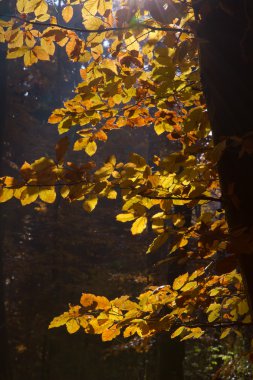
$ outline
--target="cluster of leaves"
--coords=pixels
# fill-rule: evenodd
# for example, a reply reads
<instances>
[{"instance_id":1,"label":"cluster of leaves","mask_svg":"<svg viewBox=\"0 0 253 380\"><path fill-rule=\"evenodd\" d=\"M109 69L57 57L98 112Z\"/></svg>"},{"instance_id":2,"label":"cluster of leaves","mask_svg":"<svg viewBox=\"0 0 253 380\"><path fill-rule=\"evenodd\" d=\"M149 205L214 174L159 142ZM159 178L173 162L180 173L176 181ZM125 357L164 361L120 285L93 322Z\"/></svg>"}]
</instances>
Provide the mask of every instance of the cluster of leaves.
<instances>
[{"instance_id":1,"label":"cluster of leaves","mask_svg":"<svg viewBox=\"0 0 253 380\"><path fill-rule=\"evenodd\" d=\"M49 328L59 327L65 325L69 333L74 333L82 327L86 333L101 334L103 341L111 341L123 331L123 336L127 338L135 334L143 338L148 338L159 332L166 330L172 332L171 337L174 338L178 336L183 340L200 337L205 331L194 321L202 315L207 315L207 321L206 326L215 322L215 326L223 326L224 322L228 324L234 321L250 322L249 311L247 303L241 294L241 276L234 271L226 275L205 277L205 268L201 268L190 274L186 273L176 278L171 286L167 285L156 287L151 287L145 292L141 294L135 302L130 300L128 296L123 296L110 301L106 297L83 293L78 306L70 306L69 311L53 319ZM221 334L221 339L227 336L234 328L226 327Z\"/></svg>"},{"instance_id":2,"label":"cluster of leaves","mask_svg":"<svg viewBox=\"0 0 253 380\"><path fill-rule=\"evenodd\" d=\"M56 327L66 324L68 332L75 332L82 326L87 333L101 333L103 340L111 340L123 330L125 338L135 334L145 338L163 330L172 330L172 337L179 336L183 339L196 338L202 335L203 331L197 324L206 319L208 323L220 323L238 320L244 323L250 322L247 305L242 292L241 276L235 272L215 276L201 267L222 251L228 252L228 233L223 211L214 206L221 201L216 165L225 146L225 142L213 147L207 114L201 90L199 74L197 44L193 34L189 29L193 14L188 1L162 1L156 10L149 0L139 2L103 0L68 0L60 16L55 16L52 9L45 0L17 0L17 9L20 14L7 21L0 21L0 41L7 43L7 59L23 57L25 66L29 66L41 60L52 60L57 48L64 48L69 59L83 64L80 72L82 81L75 90L75 97L64 102L63 108L54 110L49 119L49 123L57 125L61 137L56 146L56 159L43 157L31 163L24 163L17 178L7 176L0 178L0 202L6 202L15 196L23 206L40 200L47 203L54 203L57 193L70 202L81 201L85 210L91 213L101 198L113 199L120 197L122 201L122 212L116 216L119 222L131 222L132 235L143 233L149 224L156 235L147 252L152 252L164 245L169 254L201 261L201 265L190 275L186 273L176 279L173 284L158 288L152 288L140 295L137 302L132 301L126 296L110 301L104 297L86 294L81 297L81 306L71 306L69 311L53 320L50 327ZM143 157L133 153L127 163L118 162L113 155L99 168L91 161L79 164L66 161L65 156L71 141L75 140L72 150L84 152L84 157L95 155L100 141L107 141L109 132L124 127L138 128L152 126L157 135L163 135L173 147L172 153L164 157L154 156L152 165L148 164ZM185 221L184 213L176 206L185 206L193 210L200 206L201 214L193 218L190 227ZM159 15L161 10L167 14L168 25L161 25ZM76 21L83 23L83 28L70 27L67 23ZM223 337L232 330L229 326L223 333Z\"/></svg>"}]
</instances>

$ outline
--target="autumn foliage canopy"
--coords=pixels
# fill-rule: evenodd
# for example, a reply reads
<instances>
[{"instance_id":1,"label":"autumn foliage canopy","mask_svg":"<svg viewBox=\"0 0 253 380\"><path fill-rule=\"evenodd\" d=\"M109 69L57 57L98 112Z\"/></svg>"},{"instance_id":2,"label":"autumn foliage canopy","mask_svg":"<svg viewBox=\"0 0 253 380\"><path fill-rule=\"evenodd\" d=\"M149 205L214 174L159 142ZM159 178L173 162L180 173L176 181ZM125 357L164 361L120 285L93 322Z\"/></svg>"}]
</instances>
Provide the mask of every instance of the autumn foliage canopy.
<instances>
[{"instance_id":1,"label":"autumn foliage canopy","mask_svg":"<svg viewBox=\"0 0 253 380\"><path fill-rule=\"evenodd\" d=\"M80 81L72 98L64 102L61 108L53 110L48 121L60 136L55 148L55 157L41 157L32 162L24 162L15 178L6 175L0 179L0 202L6 202L14 198L24 206L40 200L47 203L54 203L58 194L68 202L79 202L85 212L91 213L103 198L121 200L122 209L115 219L128 225L132 235L139 235L149 228L150 240L147 255L161 248L167 252L167 257L184 258L188 271L180 275L171 283L161 286L150 286L134 300L125 295L112 300L93 294L83 293L79 305L70 305L69 310L53 319L49 329L65 325L70 334L82 329L89 334L101 334L103 341L109 341L121 334L126 338L136 334L142 338L148 338L159 332L170 331L172 338L178 337L182 340L201 337L207 326L221 326L221 339L236 329L236 324L246 324L251 322L240 275L236 270L228 241L228 228L225 219L216 165L225 147L225 140L214 146L199 74L198 41L194 33L194 26L197 20L189 0L136 1L132 0L68 0L61 14L55 13L55 8L44 0L17 0L17 14L10 16L0 15L0 41L7 47L7 59L22 59L26 68L40 61L52 61L57 50L62 49L73 63L81 63ZM114 154L98 168L91 158L99 153L99 149L118 129L127 128L151 128L167 142L170 152L162 156L155 155L150 163L134 152L134 145L128 162L119 162ZM64 157L69 150L83 152L83 162L69 162ZM185 208L192 211L191 224L185 222ZM74 144L68 137L75 130ZM242 151L246 148L241 140ZM228 264L222 265L223 257Z\"/></svg>"}]
</instances>

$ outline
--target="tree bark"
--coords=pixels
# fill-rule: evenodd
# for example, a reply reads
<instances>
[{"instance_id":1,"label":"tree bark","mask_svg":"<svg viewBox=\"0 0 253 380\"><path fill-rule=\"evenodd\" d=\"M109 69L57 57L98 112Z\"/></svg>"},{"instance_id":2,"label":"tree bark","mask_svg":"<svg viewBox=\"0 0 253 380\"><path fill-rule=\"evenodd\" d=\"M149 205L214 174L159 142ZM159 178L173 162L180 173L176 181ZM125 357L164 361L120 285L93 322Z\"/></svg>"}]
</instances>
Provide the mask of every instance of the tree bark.
<instances>
[{"instance_id":1,"label":"tree bark","mask_svg":"<svg viewBox=\"0 0 253 380\"><path fill-rule=\"evenodd\" d=\"M253 298L253 114L253 0L204 0L197 2L198 6L194 5L196 13L199 17L198 35L200 42L200 62L202 82L214 138L216 144L226 139L226 146L218 165L218 169L228 224L230 229L231 249L237 254L241 268L248 298L252 312Z\"/></svg>"},{"instance_id":2,"label":"tree bark","mask_svg":"<svg viewBox=\"0 0 253 380\"><path fill-rule=\"evenodd\" d=\"M4 266L4 251L3 247L4 233L4 217L3 210L0 214L0 361L1 365L0 374L0 380L11 380L12 377L11 372L9 357L8 337L7 330L6 322L5 299L5 289ZM5 57L6 53L2 48L0 51L0 177L2 172L4 149L3 138L4 140L4 132L6 121L6 87L7 65ZM7 3L3 4L0 3L0 13L8 13L10 5L8 1Z\"/></svg>"}]
</instances>

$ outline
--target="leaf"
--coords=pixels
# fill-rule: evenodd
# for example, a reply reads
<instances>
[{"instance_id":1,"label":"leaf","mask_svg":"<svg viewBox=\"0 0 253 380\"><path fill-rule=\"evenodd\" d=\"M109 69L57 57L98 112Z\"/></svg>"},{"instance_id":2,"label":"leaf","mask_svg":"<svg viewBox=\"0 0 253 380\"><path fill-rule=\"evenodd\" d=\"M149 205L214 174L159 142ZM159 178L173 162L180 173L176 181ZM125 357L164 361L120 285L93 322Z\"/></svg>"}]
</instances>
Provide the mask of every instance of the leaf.
<instances>
[{"instance_id":1,"label":"leaf","mask_svg":"<svg viewBox=\"0 0 253 380\"><path fill-rule=\"evenodd\" d=\"M13 197L14 193L14 191L15 190L4 187L0 187L0 203L1 203L5 202L9 200Z\"/></svg>"},{"instance_id":2,"label":"leaf","mask_svg":"<svg viewBox=\"0 0 253 380\"><path fill-rule=\"evenodd\" d=\"M96 296L92 294L87 293L83 293L80 300L80 304L85 307L88 307L93 305L96 299Z\"/></svg>"},{"instance_id":3,"label":"leaf","mask_svg":"<svg viewBox=\"0 0 253 380\"><path fill-rule=\"evenodd\" d=\"M35 46L32 51L39 60L48 61L50 60L49 54L48 53L43 47L39 46Z\"/></svg>"},{"instance_id":4,"label":"leaf","mask_svg":"<svg viewBox=\"0 0 253 380\"><path fill-rule=\"evenodd\" d=\"M174 290L178 290L182 288L185 283L187 282L189 275L190 274L186 273L182 275L181 275L174 280L173 284L173 288Z\"/></svg>"},{"instance_id":5,"label":"leaf","mask_svg":"<svg viewBox=\"0 0 253 380\"><path fill-rule=\"evenodd\" d=\"M54 328L55 328L65 325L70 318L70 316L68 312L66 312L61 315L54 318L50 323L49 327L48 327L49 329Z\"/></svg>"},{"instance_id":6,"label":"leaf","mask_svg":"<svg viewBox=\"0 0 253 380\"><path fill-rule=\"evenodd\" d=\"M90 156L94 155L96 153L97 147L97 143L96 145L95 141L91 141L90 143L89 141L85 148L85 152Z\"/></svg>"},{"instance_id":7,"label":"leaf","mask_svg":"<svg viewBox=\"0 0 253 380\"><path fill-rule=\"evenodd\" d=\"M237 306L238 310L238 314L242 316L243 315L247 314L249 311L249 307L247 301L248 300L243 300L239 302Z\"/></svg>"},{"instance_id":8,"label":"leaf","mask_svg":"<svg viewBox=\"0 0 253 380\"><path fill-rule=\"evenodd\" d=\"M122 214L119 214L116 216L116 220L124 223L125 222L131 221L135 219L135 216L131 213L126 213Z\"/></svg>"},{"instance_id":9,"label":"leaf","mask_svg":"<svg viewBox=\"0 0 253 380\"><path fill-rule=\"evenodd\" d=\"M187 328L188 331L190 331L190 333L182 338L181 341L184 341L190 339L194 339L192 338L196 339L200 338L204 333L204 332L201 328L197 327L195 328Z\"/></svg>"},{"instance_id":10,"label":"leaf","mask_svg":"<svg viewBox=\"0 0 253 380\"><path fill-rule=\"evenodd\" d=\"M56 194L54 186L50 186L52 187L41 187L39 191L39 196L41 200L47 203L54 203L54 202L56 198Z\"/></svg>"},{"instance_id":11,"label":"leaf","mask_svg":"<svg viewBox=\"0 0 253 380\"><path fill-rule=\"evenodd\" d=\"M143 216L137 218L133 224L132 225L131 231L133 235L139 234L143 232L145 229L147 225L147 217Z\"/></svg>"},{"instance_id":12,"label":"leaf","mask_svg":"<svg viewBox=\"0 0 253 380\"><path fill-rule=\"evenodd\" d=\"M220 336L220 339L224 339L227 335L228 336L231 331L231 328L227 328L223 330Z\"/></svg>"},{"instance_id":13,"label":"leaf","mask_svg":"<svg viewBox=\"0 0 253 380\"><path fill-rule=\"evenodd\" d=\"M80 329L80 325L76 319L70 319L70 320L66 322L66 326L67 330L70 334L72 334L76 332Z\"/></svg>"},{"instance_id":14,"label":"leaf","mask_svg":"<svg viewBox=\"0 0 253 380\"><path fill-rule=\"evenodd\" d=\"M220 316L221 305L217 303L214 303L210 305L207 310L207 313L209 313L208 318L208 320L210 323L218 319Z\"/></svg>"},{"instance_id":15,"label":"leaf","mask_svg":"<svg viewBox=\"0 0 253 380\"><path fill-rule=\"evenodd\" d=\"M181 288L181 291L184 292L191 291L197 288L198 284L196 281L191 281L193 282L189 282Z\"/></svg>"},{"instance_id":16,"label":"leaf","mask_svg":"<svg viewBox=\"0 0 253 380\"><path fill-rule=\"evenodd\" d=\"M73 7L71 6L67 6L63 8L62 12L62 16L65 22L67 23L72 19L73 15Z\"/></svg>"},{"instance_id":17,"label":"leaf","mask_svg":"<svg viewBox=\"0 0 253 380\"><path fill-rule=\"evenodd\" d=\"M110 328L103 331L102 336L102 340L105 341L110 341L114 339L114 338L120 334L120 329L115 325Z\"/></svg>"},{"instance_id":18,"label":"leaf","mask_svg":"<svg viewBox=\"0 0 253 380\"><path fill-rule=\"evenodd\" d=\"M153 252L159 248L164 244L165 244L169 237L169 233L165 232L167 233L165 233L158 235L159 236L155 238L149 247L146 253L148 254L149 253Z\"/></svg>"},{"instance_id":19,"label":"leaf","mask_svg":"<svg viewBox=\"0 0 253 380\"><path fill-rule=\"evenodd\" d=\"M98 202L98 200L97 196L93 195L95 196L89 196L89 198L84 201L83 206L84 210L88 212L92 212L95 208Z\"/></svg>"},{"instance_id":20,"label":"leaf","mask_svg":"<svg viewBox=\"0 0 253 380\"><path fill-rule=\"evenodd\" d=\"M177 337L183 333L185 329L185 328L186 327L182 326L178 328L172 333L171 338L173 338Z\"/></svg>"},{"instance_id":21,"label":"leaf","mask_svg":"<svg viewBox=\"0 0 253 380\"><path fill-rule=\"evenodd\" d=\"M137 331L137 326L135 325L131 325L129 326L125 329L123 334L124 338L130 337L130 336L134 335Z\"/></svg>"}]
</instances>

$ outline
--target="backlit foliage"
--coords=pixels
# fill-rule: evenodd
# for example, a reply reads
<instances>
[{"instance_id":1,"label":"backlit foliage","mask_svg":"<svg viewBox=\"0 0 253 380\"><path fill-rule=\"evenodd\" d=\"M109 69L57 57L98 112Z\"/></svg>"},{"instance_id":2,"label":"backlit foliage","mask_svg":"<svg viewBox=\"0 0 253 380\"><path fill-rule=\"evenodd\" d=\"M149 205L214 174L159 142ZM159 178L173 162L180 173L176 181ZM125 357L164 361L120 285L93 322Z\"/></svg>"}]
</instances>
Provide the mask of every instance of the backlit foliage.
<instances>
[{"instance_id":1,"label":"backlit foliage","mask_svg":"<svg viewBox=\"0 0 253 380\"><path fill-rule=\"evenodd\" d=\"M0 179L0 203L15 198L24 206L40 200L52 204L56 198L56 188L59 188L60 196L70 202L79 201L86 212L92 212L102 198L115 199L119 197L122 202L122 210L117 216L118 222L129 223L132 235L142 234L149 226L153 233L147 253L151 253L161 247L168 251L168 262L171 256L191 260L196 268L176 278L172 284L159 287L149 287L134 302L127 295L109 301L106 297L83 293L79 306L70 306L69 311L53 319L49 328L66 325L68 332L73 333L82 328L87 333L101 334L104 341L112 340L121 333L126 338L136 334L145 339L161 331L170 331L172 338L179 336L182 340L201 337L206 326L211 325L224 327L221 339L233 331L235 323L250 323L250 318L242 287L241 277L226 258L226 267L216 271L217 255L229 255L228 230L221 204L221 197L217 175L216 165L226 145L225 141L214 147L200 83L198 60L197 41L191 28L194 17L189 1L169 0L160 2L125 0L67 0L61 15L56 13L51 3L44 0L17 0L17 16L0 19L0 41L7 44L7 59L22 58L25 66L30 66L40 61L54 61L56 49L65 49L67 59L81 63L80 75L82 80L76 88L74 97L64 102L63 107L53 111L49 118L49 123L57 127L60 137L56 145L54 158L42 157L31 163L25 162L16 177L5 176ZM128 162L118 162L114 154L98 168L90 158L114 131L125 127L136 128L154 128L157 135L161 135L174 147L173 153L163 157L154 156L152 164L136 153L132 153ZM83 162L79 164L64 160L67 150L83 151ZM191 225L185 223L184 207L192 209L193 215Z\"/></svg>"}]
</instances>

